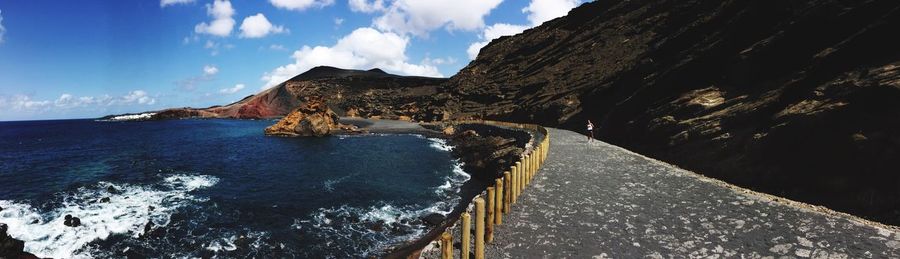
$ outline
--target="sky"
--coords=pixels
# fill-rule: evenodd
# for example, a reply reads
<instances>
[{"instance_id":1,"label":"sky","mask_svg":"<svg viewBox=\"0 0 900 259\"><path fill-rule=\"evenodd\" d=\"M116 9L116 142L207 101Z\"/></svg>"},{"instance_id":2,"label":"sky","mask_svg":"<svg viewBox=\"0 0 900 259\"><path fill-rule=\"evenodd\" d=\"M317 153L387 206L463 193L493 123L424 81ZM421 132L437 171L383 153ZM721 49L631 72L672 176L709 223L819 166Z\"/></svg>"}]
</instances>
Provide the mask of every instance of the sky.
<instances>
[{"instance_id":1,"label":"sky","mask_svg":"<svg viewBox=\"0 0 900 259\"><path fill-rule=\"evenodd\" d=\"M177 107L205 107L230 103L278 84L315 66L326 65L349 69L380 68L392 74L438 77L450 77L476 57L479 49L493 39L506 35L513 35L565 14L583 0L168 0L110 1L0 0L0 121L93 118L111 114L131 113Z\"/></svg>"}]
</instances>

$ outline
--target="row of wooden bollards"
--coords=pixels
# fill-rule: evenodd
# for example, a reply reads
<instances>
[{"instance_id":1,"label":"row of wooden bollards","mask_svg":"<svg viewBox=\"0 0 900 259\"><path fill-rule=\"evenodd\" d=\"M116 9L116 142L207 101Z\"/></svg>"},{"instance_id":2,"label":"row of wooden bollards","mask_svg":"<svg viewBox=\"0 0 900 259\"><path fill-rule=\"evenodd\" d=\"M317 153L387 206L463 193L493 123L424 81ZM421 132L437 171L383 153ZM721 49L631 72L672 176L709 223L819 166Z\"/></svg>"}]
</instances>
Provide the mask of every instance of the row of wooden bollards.
<instances>
[{"instance_id":1,"label":"row of wooden bollards","mask_svg":"<svg viewBox=\"0 0 900 259\"><path fill-rule=\"evenodd\" d=\"M530 153L526 154L507 171L503 172L503 177L496 179L494 185L487 188L486 193L478 196L474 200L475 225L474 242L474 258L479 259L485 258L485 244L493 243L494 227L502 224L502 216L510 213L512 208L511 204L515 204L523 191L530 183L546 159L549 149L550 133L541 128L544 137L540 144L534 146ZM471 218L470 212L466 211L460 216L461 239L460 258L466 259L470 258ZM452 233L448 230L441 235L441 253L443 259L453 258Z\"/></svg>"}]
</instances>

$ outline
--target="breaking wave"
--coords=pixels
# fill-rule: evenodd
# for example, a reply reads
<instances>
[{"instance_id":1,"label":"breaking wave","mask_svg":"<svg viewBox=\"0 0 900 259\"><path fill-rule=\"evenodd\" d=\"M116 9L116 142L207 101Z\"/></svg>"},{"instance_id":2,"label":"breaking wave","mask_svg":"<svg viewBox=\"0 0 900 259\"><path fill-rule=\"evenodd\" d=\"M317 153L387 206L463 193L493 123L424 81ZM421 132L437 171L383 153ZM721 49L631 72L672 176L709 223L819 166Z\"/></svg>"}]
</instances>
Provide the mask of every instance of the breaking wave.
<instances>
[{"instance_id":1,"label":"breaking wave","mask_svg":"<svg viewBox=\"0 0 900 259\"><path fill-rule=\"evenodd\" d=\"M150 222L157 226L165 226L169 223L171 215L179 208L192 203L206 201L189 193L195 190L210 187L218 183L218 178L202 175L173 175L165 177L160 183L147 186L102 182L89 186L79 188L71 193L60 193L61 201L57 201L58 206L51 206L36 207L26 203L15 201L0 200L0 221L9 225L9 233L12 237L25 241L25 250L41 257L66 258L74 258L93 257L85 245L98 240L104 240L114 235L125 235L137 238L142 234L145 226ZM82 225L78 227L69 227L64 225L64 218L67 214L80 218Z\"/></svg>"}]
</instances>

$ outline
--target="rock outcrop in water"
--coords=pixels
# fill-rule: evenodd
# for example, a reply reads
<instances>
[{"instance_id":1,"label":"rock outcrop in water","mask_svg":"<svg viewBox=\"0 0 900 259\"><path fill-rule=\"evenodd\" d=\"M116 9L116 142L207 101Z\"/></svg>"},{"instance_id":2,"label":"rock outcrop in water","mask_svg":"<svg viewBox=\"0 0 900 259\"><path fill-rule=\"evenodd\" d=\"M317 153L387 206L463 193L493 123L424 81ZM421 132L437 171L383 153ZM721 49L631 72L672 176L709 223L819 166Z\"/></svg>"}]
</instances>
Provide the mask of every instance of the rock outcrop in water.
<instances>
[{"instance_id":1,"label":"rock outcrop in water","mask_svg":"<svg viewBox=\"0 0 900 259\"><path fill-rule=\"evenodd\" d=\"M353 126L338 124L338 117L326 104L325 100L320 97L309 97L302 104L275 124L265 129L265 135L286 136L316 136L318 137L330 135L333 131L340 130L352 130Z\"/></svg>"}]
</instances>

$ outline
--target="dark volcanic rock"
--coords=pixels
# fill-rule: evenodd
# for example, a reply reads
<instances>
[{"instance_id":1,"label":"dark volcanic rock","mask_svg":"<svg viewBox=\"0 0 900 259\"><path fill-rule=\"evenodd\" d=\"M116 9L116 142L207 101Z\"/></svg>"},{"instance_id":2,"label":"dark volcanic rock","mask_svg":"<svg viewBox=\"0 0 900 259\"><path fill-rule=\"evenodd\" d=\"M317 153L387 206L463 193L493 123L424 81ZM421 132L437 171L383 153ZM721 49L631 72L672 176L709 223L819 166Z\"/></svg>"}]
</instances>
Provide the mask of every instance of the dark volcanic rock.
<instances>
[{"instance_id":1,"label":"dark volcanic rock","mask_svg":"<svg viewBox=\"0 0 900 259\"><path fill-rule=\"evenodd\" d=\"M422 218L422 220L425 225L430 226L437 226L441 224L445 219L445 216L441 214L437 213L432 213Z\"/></svg>"},{"instance_id":2,"label":"dark volcanic rock","mask_svg":"<svg viewBox=\"0 0 900 259\"><path fill-rule=\"evenodd\" d=\"M24 255L23 248L24 250L24 242L13 238L7 234L8 227L5 223L0 223L0 258L18 258Z\"/></svg>"},{"instance_id":3,"label":"dark volcanic rock","mask_svg":"<svg viewBox=\"0 0 900 259\"><path fill-rule=\"evenodd\" d=\"M72 215L66 214L68 215L65 215L64 225L70 227L77 227L81 226L81 223L80 218L71 216Z\"/></svg>"},{"instance_id":4,"label":"dark volcanic rock","mask_svg":"<svg viewBox=\"0 0 900 259\"><path fill-rule=\"evenodd\" d=\"M454 157L458 158L463 164L463 169L475 179L488 184L493 183L496 178L502 177L502 173L519 160L526 144L532 137L525 131L501 129L493 126L474 124L463 124L444 128L444 132L455 132L449 139L449 144L455 147L452 151Z\"/></svg>"},{"instance_id":5,"label":"dark volcanic rock","mask_svg":"<svg viewBox=\"0 0 900 259\"><path fill-rule=\"evenodd\" d=\"M892 224L900 224L900 158L900 67L900 37L893 37L900 28L900 2L888 0L838 1L832 0L786 1L693 0L594 1L572 10L569 14L514 36L498 38L486 46L475 60L444 84L451 97L441 103L458 118L479 117L512 121L532 122L583 132L587 119L594 121L601 139L689 169L747 187L845 211Z\"/></svg>"}]
</instances>

